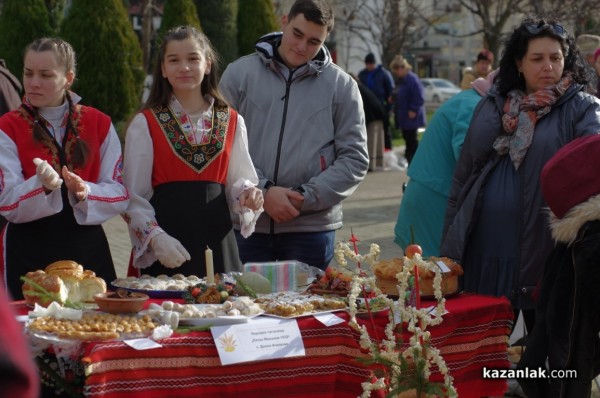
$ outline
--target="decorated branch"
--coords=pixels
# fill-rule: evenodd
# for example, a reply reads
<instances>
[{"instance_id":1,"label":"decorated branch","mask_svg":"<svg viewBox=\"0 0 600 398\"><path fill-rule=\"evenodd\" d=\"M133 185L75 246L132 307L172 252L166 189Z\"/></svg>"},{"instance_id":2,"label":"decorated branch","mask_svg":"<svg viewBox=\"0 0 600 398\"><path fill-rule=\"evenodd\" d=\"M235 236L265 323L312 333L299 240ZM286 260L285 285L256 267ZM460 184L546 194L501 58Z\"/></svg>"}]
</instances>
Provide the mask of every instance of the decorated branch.
<instances>
[{"instance_id":1,"label":"decorated branch","mask_svg":"<svg viewBox=\"0 0 600 398\"><path fill-rule=\"evenodd\" d=\"M348 267L348 259L357 263L348 297L351 316L350 325L360 332L360 346L368 352L368 357L358 359L369 365L374 365L374 379L362 383L363 393L360 398L370 397L372 391L384 390L387 397L393 397L403 392L413 390L418 398L423 394L432 394L445 397L455 397L456 393L448 368L438 349L432 346L430 332L426 330L429 325L437 325L442 322L445 309L445 300L442 290L442 270L434 263L423 260L419 252L412 253L411 258L404 257L402 270L396 275L398 292L401 299L396 302L381 292L377 285L375 277L368 274L364 268L365 264L371 268L376 264L380 252L378 244L371 244L369 254L363 256L357 251L356 237L352 235L353 250L347 242L337 242L334 257L341 266ZM378 300L385 301L390 309L384 335L381 340L377 334L365 292L372 292ZM433 280L434 294L437 304L433 310L420 308L419 272L431 272L435 274ZM373 327L374 337L370 336L365 325L359 325L356 319L357 307L357 298L364 297ZM395 314L401 323L405 321L407 330L411 335L407 343L403 342L402 331L397 329ZM442 383L430 382L431 369L434 364L445 379ZM417 299L413 302L404 299L415 294Z\"/></svg>"}]
</instances>

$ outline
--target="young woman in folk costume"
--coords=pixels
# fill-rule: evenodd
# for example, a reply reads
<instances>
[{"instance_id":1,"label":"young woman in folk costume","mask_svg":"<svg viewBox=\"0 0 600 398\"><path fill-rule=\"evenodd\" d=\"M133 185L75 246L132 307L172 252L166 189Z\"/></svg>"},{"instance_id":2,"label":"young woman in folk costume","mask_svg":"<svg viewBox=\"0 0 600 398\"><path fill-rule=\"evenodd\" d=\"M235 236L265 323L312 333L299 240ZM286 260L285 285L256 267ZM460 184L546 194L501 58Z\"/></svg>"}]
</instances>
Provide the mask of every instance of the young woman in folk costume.
<instances>
[{"instance_id":1,"label":"young woman in folk costume","mask_svg":"<svg viewBox=\"0 0 600 398\"><path fill-rule=\"evenodd\" d=\"M132 199L124 217L128 224L133 250L129 274L136 275L142 273L153 275L166 274L205 275L205 251L208 246L213 252L215 273L240 270L241 266L231 220L230 207L239 215L246 237L253 232L255 222L262 211L263 193L257 188L258 178L248 152L246 129L242 118L224 102L218 90L217 69L217 55L204 34L190 26L181 26L169 30L164 37L154 75L150 94L141 112L135 116L128 127L125 146L124 179Z\"/></svg>"},{"instance_id":2,"label":"young woman in folk costume","mask_svg":"<svg viewBox=\"0 0 600 398\"><path fill-rule=\"evenodd\" d=\"M2 265L2 274L14 299L22 298L20 277L30 271L40 269L57 260L74 260L110 283L116 276L108 243L101 224L126 210L129 198L127 191L121 182L122 157L119 139L109 117L96 109L78 104L81 98L69 90L75 79L75 54L70 44L58 38L41 38L32 43L25 49L23 82L25 93L24 101L19 108L2 116L0 120L0 212L9 222L4 230Z\"/></svg>"}]
</instances>

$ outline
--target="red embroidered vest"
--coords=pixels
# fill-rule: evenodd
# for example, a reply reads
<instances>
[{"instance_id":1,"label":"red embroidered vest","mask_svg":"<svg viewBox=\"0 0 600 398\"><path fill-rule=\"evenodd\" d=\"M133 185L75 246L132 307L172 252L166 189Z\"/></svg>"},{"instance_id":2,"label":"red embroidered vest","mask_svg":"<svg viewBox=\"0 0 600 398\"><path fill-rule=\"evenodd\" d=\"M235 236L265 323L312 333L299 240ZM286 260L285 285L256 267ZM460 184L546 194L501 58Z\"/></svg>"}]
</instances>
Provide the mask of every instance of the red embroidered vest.
<instances>
[{"instance_id":1,"label":"red embroidered vest","mask_svg":"<svg viewBox=\"0 0 600 398\"><path fill-rule=\"evenodd\" d=\"M237 125L237 113L226 106L215 105L213 111L213 125L209 142L205 144L194 145L189 143L176 117L169 107L159 107L144 110L143 113L148 123L150 132L153 142L153 150L154 158L152 176L152 186L155 187L163 183L177 181L209 181L226 185L229 162Z\"/></svg>"},{"instance_id":2,"label":"red embroidered vest","mask_svg":"<svg viewBox=\"0 0 600 398\"><path fill-rule=\"evenodd\" d=\"M23 171L23 175L26 180L37 172L32 159L36 157L46 160L60 173L60 165L59 150L50 137L43 142L39 142L33 139L33 117L21 107L20 108L4 115L0 120L0 129L12 139L17 148ZM111 120L107 115L94 108L76 105L73 114L74 125L79 133L79 137L87 143L90 150L89 157L85 165L74 169L71 161L77 138L70 132L64 148L69 169L73 171L86 181L97 181L100 168L100 148L109 131Z\"/></svg>"}]
</instances>

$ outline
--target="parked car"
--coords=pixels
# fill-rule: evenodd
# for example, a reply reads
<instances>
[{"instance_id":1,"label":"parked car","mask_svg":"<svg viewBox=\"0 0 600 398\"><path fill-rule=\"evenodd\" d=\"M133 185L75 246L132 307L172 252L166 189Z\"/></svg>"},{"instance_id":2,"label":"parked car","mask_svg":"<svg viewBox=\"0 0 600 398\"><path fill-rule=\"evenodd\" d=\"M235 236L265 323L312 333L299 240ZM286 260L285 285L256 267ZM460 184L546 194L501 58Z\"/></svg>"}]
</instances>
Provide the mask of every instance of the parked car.
<instances>
[{"instance_id":1,"label":"parked car","mask_svg":"<svg viewBox=\"0 0 600 398\"><path fill-rule=\"evenodd\" d=\"M441 103L447 100L462 90L459 87L450 81L446 79L438 78L422 78L421 81L423 85L424 89L425 101L435 103Z\"/></svg>"}]
</instances>

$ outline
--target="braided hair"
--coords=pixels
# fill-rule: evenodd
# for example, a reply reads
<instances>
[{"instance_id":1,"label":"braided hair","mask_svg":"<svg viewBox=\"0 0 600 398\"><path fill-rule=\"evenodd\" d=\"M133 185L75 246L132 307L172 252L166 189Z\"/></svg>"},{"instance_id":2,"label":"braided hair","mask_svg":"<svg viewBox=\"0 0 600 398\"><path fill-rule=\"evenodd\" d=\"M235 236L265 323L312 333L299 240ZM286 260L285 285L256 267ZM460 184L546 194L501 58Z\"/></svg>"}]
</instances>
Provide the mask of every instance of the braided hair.
<instances>
[{"instance_id":1,"label":"braided hair","mask_svg":"<svg viewBox=\"0 0 600 398\"><path fill-rule=\"evenodd\" d=\"M76 64L75 53L71 45L67 42L59 38L40 38L29 44L25 50L25 54L30 51L39 52L50 51L54 52L58 65L64 67L64 73L71 71L75 74ZM74 122L74 118L75 106L71 94L69 90L65 90L65 96L68 103L68 114L65 135L73 134L76 139L72 159L70 159L74 167L80 167L84 166L89 156L90 150L87 143L79 138L79 133ZM45 124L39 113L39 108L31 105L31 114L34 119L33 132L33 137L35 141L42 143L47 141L47 134Z\"/></svg>"}]
</instances>

